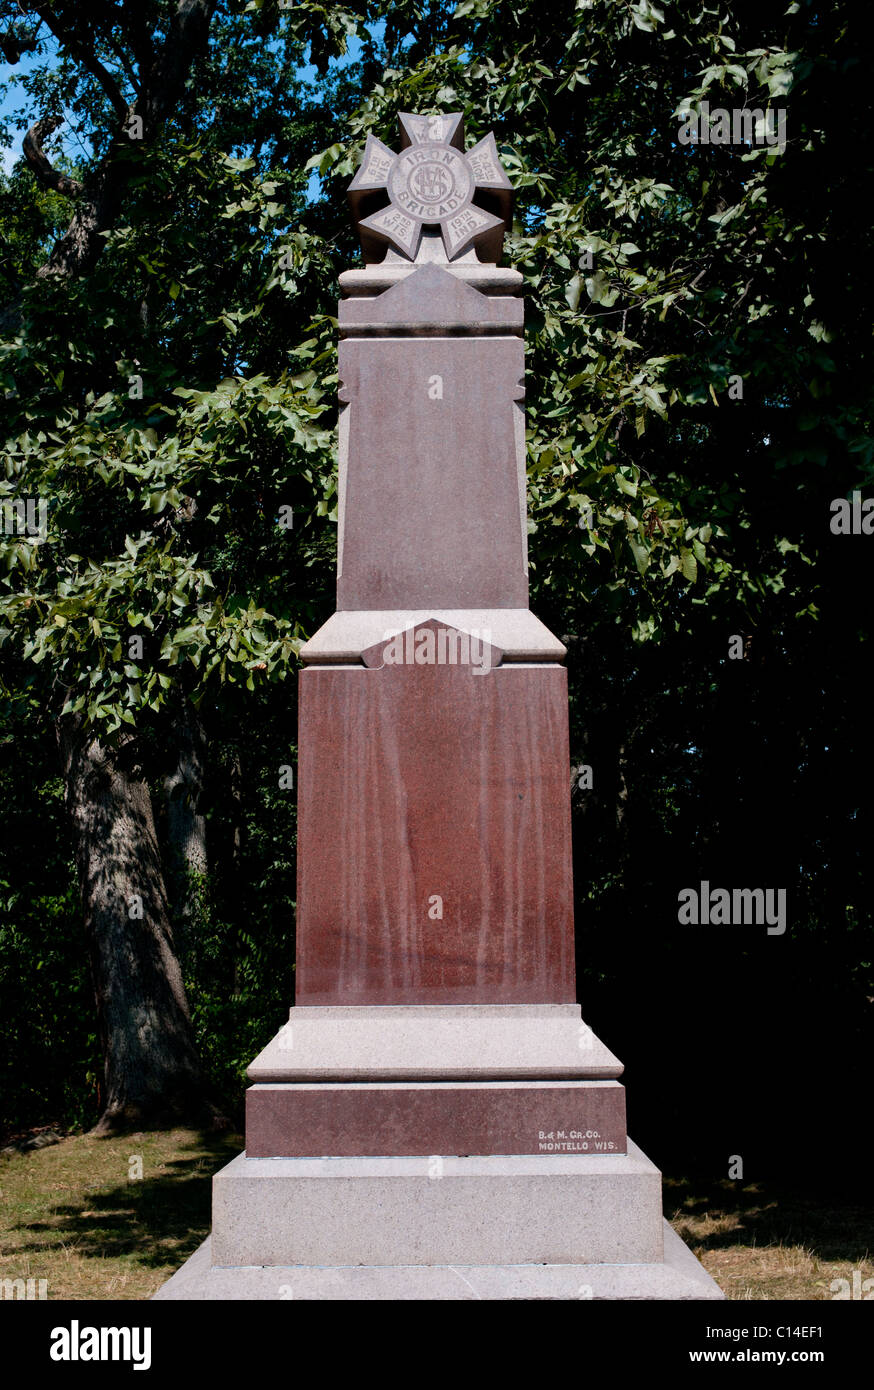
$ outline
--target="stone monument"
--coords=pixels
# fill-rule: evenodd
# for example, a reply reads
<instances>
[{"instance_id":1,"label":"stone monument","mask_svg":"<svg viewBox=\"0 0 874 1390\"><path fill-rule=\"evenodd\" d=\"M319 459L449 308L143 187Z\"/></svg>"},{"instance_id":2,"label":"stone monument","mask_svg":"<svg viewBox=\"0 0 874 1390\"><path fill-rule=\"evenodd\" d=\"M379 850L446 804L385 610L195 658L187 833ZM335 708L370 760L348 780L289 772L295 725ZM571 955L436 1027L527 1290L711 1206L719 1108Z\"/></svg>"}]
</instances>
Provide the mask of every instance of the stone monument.
<instances>
[{"instance_id":1,"label":"stone monument","mask_svg":"<svg viewBox=\"0 0 874 1390\"><path fill-rule=\"evenodd\" d=\"M513 194L491 134L465 151L462 116L405 114L398 154L370 135L349 195L366 266L341 274L337 611L303 648L299 691L298 862L296 998L288 1022L249 1067L245 1151L213 1178L213 1235L159 1292L157 1298L452 1299L721 1299L720 1290L662 1218L660 1173L627 1137L621 1063L583 1022L575 991L570 825L570 775L565 648L528 609L522 276L498 265Z\"/></svg>"}]
</instances>

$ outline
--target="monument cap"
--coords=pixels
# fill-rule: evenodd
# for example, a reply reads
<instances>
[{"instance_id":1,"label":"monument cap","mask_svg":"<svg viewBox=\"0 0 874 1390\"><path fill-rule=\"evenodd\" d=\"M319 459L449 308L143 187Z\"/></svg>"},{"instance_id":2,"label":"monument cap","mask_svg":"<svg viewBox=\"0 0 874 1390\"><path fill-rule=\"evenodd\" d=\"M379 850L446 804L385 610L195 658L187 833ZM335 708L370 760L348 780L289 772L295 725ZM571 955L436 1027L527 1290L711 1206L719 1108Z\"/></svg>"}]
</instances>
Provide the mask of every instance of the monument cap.
<instances>
[{"instance_id":1,"label":"monument cap","mask_svg":"<svg viewBox=\"0 0 874 1390\"><path fill-rule=\"evenodd\" d=\"M399 116L401 135L397 154L372 134L368 136L360 166L348 189L348 197L367 263L381 262L389 245L411 261L415 260L425 227L439 228L447 261L453 261L473 248L482 261L497 263L512 210L512 185L500 161L494 136L491 132L466 152L464 146L464 125L462 112L430 116L404 113Z\"/></svg>"}]
</instances>

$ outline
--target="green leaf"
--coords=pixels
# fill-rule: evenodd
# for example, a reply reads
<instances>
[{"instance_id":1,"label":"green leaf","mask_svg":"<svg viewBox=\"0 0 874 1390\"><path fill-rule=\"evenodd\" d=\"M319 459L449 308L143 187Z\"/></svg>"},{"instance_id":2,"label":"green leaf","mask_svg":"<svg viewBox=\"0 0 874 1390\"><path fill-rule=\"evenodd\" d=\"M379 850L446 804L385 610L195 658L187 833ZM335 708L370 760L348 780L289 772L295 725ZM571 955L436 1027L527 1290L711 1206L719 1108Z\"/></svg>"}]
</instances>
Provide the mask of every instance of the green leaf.
<instances>
[{"instance_id":1,"label":"green leaf","mask_svg":"<svg viewBox=\"0 0 874 1390\"><path fill-rule=\"evenodd\" d=\"M697 580L698 569L696 559L693 553L689 550L682 547L679 553L680 567L685 578L693 583Z\"/></svg>"},{"instance_id":2,"label":"green leaf","mask_svg":"<svg viewBox=\"0 0 874 1390\"><path fill-rule=\"evenodd\" d=\"M577 311L581 295L583 282L580 274L574 274L568 283L565 290L565 297L570 308L573 312Z\"/></svg>"}]
</instances>

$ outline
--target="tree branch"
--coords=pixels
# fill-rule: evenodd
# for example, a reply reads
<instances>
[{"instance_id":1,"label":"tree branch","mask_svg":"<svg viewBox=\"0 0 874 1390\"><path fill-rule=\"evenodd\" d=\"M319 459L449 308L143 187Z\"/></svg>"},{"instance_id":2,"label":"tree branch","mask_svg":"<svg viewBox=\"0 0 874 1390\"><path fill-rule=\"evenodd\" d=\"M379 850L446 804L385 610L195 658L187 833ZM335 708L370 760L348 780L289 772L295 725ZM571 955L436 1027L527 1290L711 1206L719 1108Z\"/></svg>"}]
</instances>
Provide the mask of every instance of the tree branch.
<instances>
[{"instance_id":1,"label":"tree branch","mask_svg":"<svg viewBox=\"0 0 874 1390\"><path fill-rule=\"evenodd\" d=\"M140 87L137 73L121 45L109 34L104 37L106 42L118 59L127 76L135 95L139 95Z\"/></svg>"},{"instance_id":2,"label":"tree branch","mask_svg":"<svg viewBox=\"0 0 874 1390\"><path fill-rule=\"evenodd\" d=\"M80 197L83 192L83 185L77 180L69 177L54 168L42 149L42 142L63 122L61 117L51 116L42 118L27 131L23 141L22 151L29 166L42 185L70 198Z\"/></svg>"},{"instance_id":3,"label":"tree branch","mask_svg":"<svg viewBox=\"0 0 874 1390\"><path fill-rule=\"evenodd\" d=\"M148 72L141 77L143 96L133 109L143 116L147 132L164 121L177 103L196 53L205 46L212 16L218 0L178 0L167 37Z\"/></svg>"},{"instance_id":4,"label":"tree branch","mask_svg":"<svg viewBox=\"0 0 874 1390\"><path fill-rule=\"evenodd\" d=\"M193 63L207 46L210 24L218 0L177 0L167 35L157 51L152 44L153 56L146 69L139 68L140 92L133 106L128 106L114 80L92 54L83 54L81 43L43 13L45 5L34 7L58 38L86 70L97 76L102 69L114 92L112 99L122 121L105 155L89 174L81 187L72 180L66 180L52 168L39 147L40 141L58 123L39 122L28 135L27 159L37 174L58 191L81 194L67 229L36 274L37 278L79 276L91 270L105 247L104 233L115 224L126 187L137 164L133 160L117 157L129 143L123 131L131 115L141 115L145 139L153 139L177 107ZM127 18L136 11L137 0L124 8Z\"/></svg>"},{"instance_id":5,"label":"tree branch","mask_svg":"<svg viewBox=\"0 0 874 1390\"><path fill-rule=\"evenodd\" d=\"M125 119L128 112L128 104L115 79L93 52L89 52L73 35L58 22L56 15L45 5L34 5L34 9L62 46L66 48L74 59L96 78L112 105L117 115Z\"/></svg>"}]
</instances>

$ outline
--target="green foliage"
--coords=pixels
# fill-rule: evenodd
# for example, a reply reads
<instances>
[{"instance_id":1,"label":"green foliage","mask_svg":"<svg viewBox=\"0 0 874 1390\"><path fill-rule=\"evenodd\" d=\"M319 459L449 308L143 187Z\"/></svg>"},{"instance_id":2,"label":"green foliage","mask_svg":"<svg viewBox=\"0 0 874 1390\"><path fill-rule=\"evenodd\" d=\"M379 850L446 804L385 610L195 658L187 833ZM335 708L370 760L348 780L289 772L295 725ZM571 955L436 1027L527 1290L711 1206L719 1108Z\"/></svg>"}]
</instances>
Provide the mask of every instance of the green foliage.
<instances>
[{"instance_id":1,"label":"green foliage","mask_svg":"<svg viewBox=\"0 0 874 1390\"><path fill-rule=\"evenodd\" d=\"M2 1125L4 1129L61 1117L71 1124L93 1120L100 1066L87 961L82 948L79 901L63 808L63 792L54 745L36 699L0 703L0 800L16 813L5 816L0 845L0 1019L2 1023Z\"/></svg>"},{"instance_id":2,"label":"green foliage","mask_svg":"<svg viewBox=\"0 0 874 1390\"><path fill-rule=\"evenodd\" d=\"M209 780L208 840L212 859L211 872L199 883L195 910L181 931L183 970L199 1048L214 1088L227 1105L238 1105L247 1066L286 1019L294 985L295 813L294 791L278 786L278 764L296 762L296 749L288 734L292 725L286 692L280 689L274 699L261 700L256 721L260 736L256 747L242 729L230 725L214 743L214 763Z\"/></svg>"},{"instance_id":3,"label":"green foliage","mask_svg":"<svg viewBox=\"0 0 874 1390\"><path fill-rule=\"evenodd\" d=\"M871 224L866 202L871 61L848 0L721 7L675 0L477 0L285 6L219 5L209 47L158 143L127 149L131 178L95 269L76 284L34 278L65 215L65 200L43 192L20 164L4 184L0 230L11 247L3 292L20 296L24 315L0 346L3 456L0 495L48 499L47 542L0 537L0 670L9 724L15 708L76 709L110 736L126 724L158 750L179 700L195 700L214 740L213 870L185 943L186 975L200 1037L216 1080L230 1088L289 998L292 820L270 770L288 745L295 651L331 609L335 528L336 276L356 255L343 194L370 132L395 145L398 111L464 110L469 142L494 129L518 199L506 257L525 277L531 607L569 643L573 759L595 767L594 791L575 795L583 979L633 1002L644 1038L654 977L691 991L713 962L675 938L676 886L702 878L791 885L794 927L812 947L794 968L811 989L823 972L823 923L839 935L836 956L857 1002L870 993L869 797L858 776L841 782L868 716L854 655L871 637L868 557L828 532L828 501L872 482ZM64 104L101 157L111 125L105 92L81 63L48 51L23 85L29 119ZM679 143L680 119L714 107L786 108L786 147ZM69 879L59 871L55 894L73 957ZM37 881L32 857L5 870L12 894ZM18 961L41 950L32 913L19 930ZM244 813L228 784L232 764L249 770ZM748 660L727 662L728 638L745 635ZM165 6L144 4L143 19L163 33ZM143 658L129 659L127 638L143 635ZM293 529L278 527L281 506L293 507ZM300 71L308 59L321 75L309 86Z\"/></svg>"}]
</instances>

